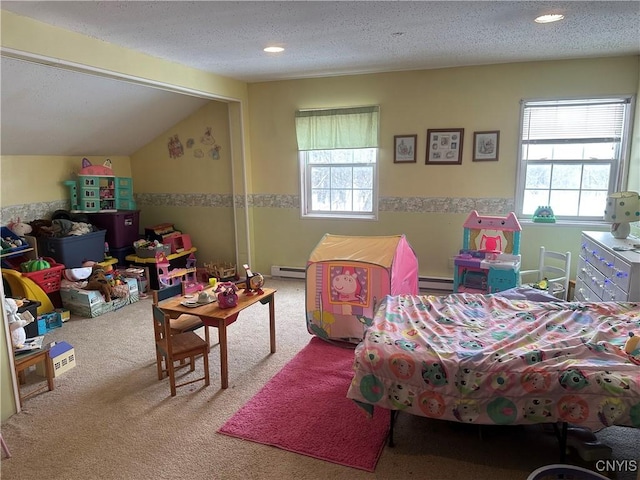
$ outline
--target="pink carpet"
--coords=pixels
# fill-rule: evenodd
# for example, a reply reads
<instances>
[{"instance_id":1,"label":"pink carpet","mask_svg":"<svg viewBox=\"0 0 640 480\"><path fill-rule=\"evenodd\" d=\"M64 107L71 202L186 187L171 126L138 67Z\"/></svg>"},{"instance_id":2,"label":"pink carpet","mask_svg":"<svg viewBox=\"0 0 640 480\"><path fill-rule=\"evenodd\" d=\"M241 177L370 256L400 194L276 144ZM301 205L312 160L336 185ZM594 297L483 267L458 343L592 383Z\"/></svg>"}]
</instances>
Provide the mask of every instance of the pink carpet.
<instances>
[{"instance_id":1,"label":"pink carpet","mask_svg":"<svg viewBox=\"0 0 640 480\"><path fill-rule=\"evenodd\" d=\"M277 447L286 450L342 465L373 472L385 443L389 422L389 411L376 408L373 418L369 418L352 400L345 398L352 376L353 349L335 346L314 336L309 343L247 403L224 424L218 432L235 437Z\"/></svg>"}]
</instances>

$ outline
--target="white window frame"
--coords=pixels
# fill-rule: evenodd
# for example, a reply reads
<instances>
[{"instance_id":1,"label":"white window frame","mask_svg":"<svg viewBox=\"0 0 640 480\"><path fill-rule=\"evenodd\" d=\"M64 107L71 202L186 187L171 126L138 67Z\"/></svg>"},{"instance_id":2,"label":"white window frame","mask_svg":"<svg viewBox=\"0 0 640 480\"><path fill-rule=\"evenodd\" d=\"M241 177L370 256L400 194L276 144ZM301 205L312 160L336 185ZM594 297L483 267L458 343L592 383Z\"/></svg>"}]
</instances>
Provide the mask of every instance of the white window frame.
<instances>
[{"instance_id":1,"label":"white window frame","mask_svg":"<svg viewBox=\"0 0 640 480\"><path fill-rule=\"evenodd\" d=\"M299 155L301 218L359 219L377 220L379 187L378 175L379 155L379 129L380 107L376 105L357 106L317 109L304 109L296 111L296 133ZM352 168L351 185L345 186L332 185L333 174L321 180L328 181L328 185L319 186L313 185L312 169L317 168ZM356 199L355 192L364 190L371 193L371 210L361 211L353 209ZM353 172L356 168L371 169L371 187L356 187ZM351 191L351 208L339 210L342 205L333 202L333 192ZM329 192L328 208L318 209L324 205L314 204L315 193L323 190ZM352 152L357 152L366 150L367 156L347 155ZM318 157L310 152L319 153Z\"/></svg>"},{"instance_id":2,"label":"white window frame","mask_svg":"<svg viewBox=\"0 0 640 480\"><path fill-rule=\"evenodd\" d=\"M375 161L364 163L334 163L310 164L308 151L300 151L299 154L301 197L301 216L304 218L326 218L349 219L377 220L378 216L378 165L379 149L375 147ZM372 210L365 212L350 210L316 210L312 209L312 203L313 189L311 175L311 167L314 165L321 165L329 168L336 167L351 167L372 168L372 185L371 189L372 197ZM342 149L345 150L357 150L355 149ZM353 188L352 184L351 190L358 190Z\"/></svg>"},{"instance_id":3,"label":"white window frame","mask_svg":"<svg viewBox=\"0 0 640 480\"><path fill-rule=\"evenodd\" d=\"M526 106L533 103L544 102L550 102L601 101L605 99L624 101L627 105L618 157L612 160L594 160L593 163L611 164L611 174L609 180L608 193L625 190L627 182L630 157L630 139L635 103L635 95L616 95L607 97L597 96L588 96L576 98L538 99L527 99L521 101L520 118L520 125L518 141L518 158L515 205L516 215L521 219L527 220L531 218L531 212L523 213L527 166L527 159L523 156L524 148L524 115ZM593 216L564 216L555 214L558 221L575 222L584 222L595 223L603 221L603 215ZM556 160L552 159L547 162L553 165L572 164L581 163L580 160ZM581 162L584 166L588 160ZM604 202L603 202L602 210L604 214Z\"/></svg>"}]
</instances>

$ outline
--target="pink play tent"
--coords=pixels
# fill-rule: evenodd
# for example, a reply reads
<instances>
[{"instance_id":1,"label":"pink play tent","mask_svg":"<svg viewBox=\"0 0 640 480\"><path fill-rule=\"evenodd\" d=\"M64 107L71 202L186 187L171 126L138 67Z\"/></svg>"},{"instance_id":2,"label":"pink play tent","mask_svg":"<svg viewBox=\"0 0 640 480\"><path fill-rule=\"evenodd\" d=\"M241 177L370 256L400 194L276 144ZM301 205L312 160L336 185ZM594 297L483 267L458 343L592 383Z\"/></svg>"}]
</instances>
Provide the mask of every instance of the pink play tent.
<instances>
[{"instance_id":1,"label":"pink play tent","mask_svg":"<svg viewBox=\"0 0 640 480\"><path fill-rule=\"evenodd\" d=\"M384 236L345 236L326 234L312 252L307 263L306 276L306 299L307 327L309 332L322 338L346 341L357 343L362 340L366 327L371 324L375 312L382 299L387 295L418 294L418 262L416 256L404 235Z\"/></svg>"}]
</instances>

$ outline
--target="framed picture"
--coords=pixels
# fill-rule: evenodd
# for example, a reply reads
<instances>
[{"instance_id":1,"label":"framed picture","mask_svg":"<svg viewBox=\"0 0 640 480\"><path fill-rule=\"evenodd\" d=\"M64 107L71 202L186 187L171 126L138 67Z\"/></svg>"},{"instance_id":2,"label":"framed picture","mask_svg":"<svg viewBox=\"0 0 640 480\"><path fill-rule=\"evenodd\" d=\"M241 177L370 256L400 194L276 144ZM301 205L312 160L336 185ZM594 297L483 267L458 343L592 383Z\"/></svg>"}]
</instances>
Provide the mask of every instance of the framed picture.
<instances>
[{"instance_id":1,"label":"framed picture","mask_svg":"<svg viewBox=\"0 0 640 480\"><path fill-rule=\"evenodd\" d=\"M473 161L498 161L499 147L499 131L483 131L481 132L474 132L474 142Z\"/></svg>"},{"instance_id":2,"label":"framed picture","mask_svg":"<svg viewBox=\"0 0 640 480\"><path fill-rule=\"evenodd\" d=\"M462 158L464 129L458 129L451 128L447 129L427 129L427 140L426 159L425 164L462 164Z\"/></svg>"},{"instance_id":3,"label":"framed picture","mask_svg":"<svg viewBox=\"0 0 640 480\"><path fill-rule=\"evenodd\" d=\"M398 135L394 136L394 163L416 163L416 152L417 134L412 135Z\"/></svg>"}]
</instances>

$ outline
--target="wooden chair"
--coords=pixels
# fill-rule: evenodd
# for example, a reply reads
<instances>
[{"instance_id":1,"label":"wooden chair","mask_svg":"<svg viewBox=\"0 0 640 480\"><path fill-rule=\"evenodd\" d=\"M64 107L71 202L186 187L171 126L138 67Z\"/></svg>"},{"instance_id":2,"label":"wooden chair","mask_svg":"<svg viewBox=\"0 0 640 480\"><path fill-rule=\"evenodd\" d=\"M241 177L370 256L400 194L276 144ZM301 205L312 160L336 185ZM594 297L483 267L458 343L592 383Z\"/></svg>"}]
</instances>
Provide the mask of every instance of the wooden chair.
<instances>
[{"instance_id":1,"label":"wooden chair","mask_svg":"<svg viewBox=\"0 0 640 480\"><path fill-rule=\"evenodd\" d=\"M209 344L192 331L174 334L172 333L168 316L156 305L152 305L156 348L156 357L158 377L161 381L166 371L170 381L171 396L176 396L176 388L203 380L206 386L210 385L208 360ZM195 379L177 383L175 374L177 369L189 366L192 373L195 369L195 359L201 355L204 363L204 375ZM175 362L182 362L177 367ZM185 362L188 358L189 362Z\"/></svg>"},{"instance_id":2,"label":"wooden chair","mask_svg":"<svg viewBox=\"0 0 640 480\"><path fill-rule=\"evenodd\" d=\"M546 250L544 246L540 246L538 268L534 270L530 270L520 271L520 280L521 284L527 282L526 278L530 277L529 283L534 282L538 282L546 278L548 281L548 292L560 299L564 300L568 300L569 290L571 259L571 252L560 253Z\"/></svg>"},{"instance_id":3,"label":"wooden chair","mask_svg":"<svg viewBox=\"0 0 640 480\"><path fill-rule=\"evenodd\" d=\"M184 314L175 319L170 319L170 327L173 334L196 330L202 327L204 327L205 339L210 345L209 328L204 325L199 317L195 315ZM152 304L157 306L159 301L181 294L181 290L178 285L160 290L152 290Z\"/></svg>"}]
</instances>

